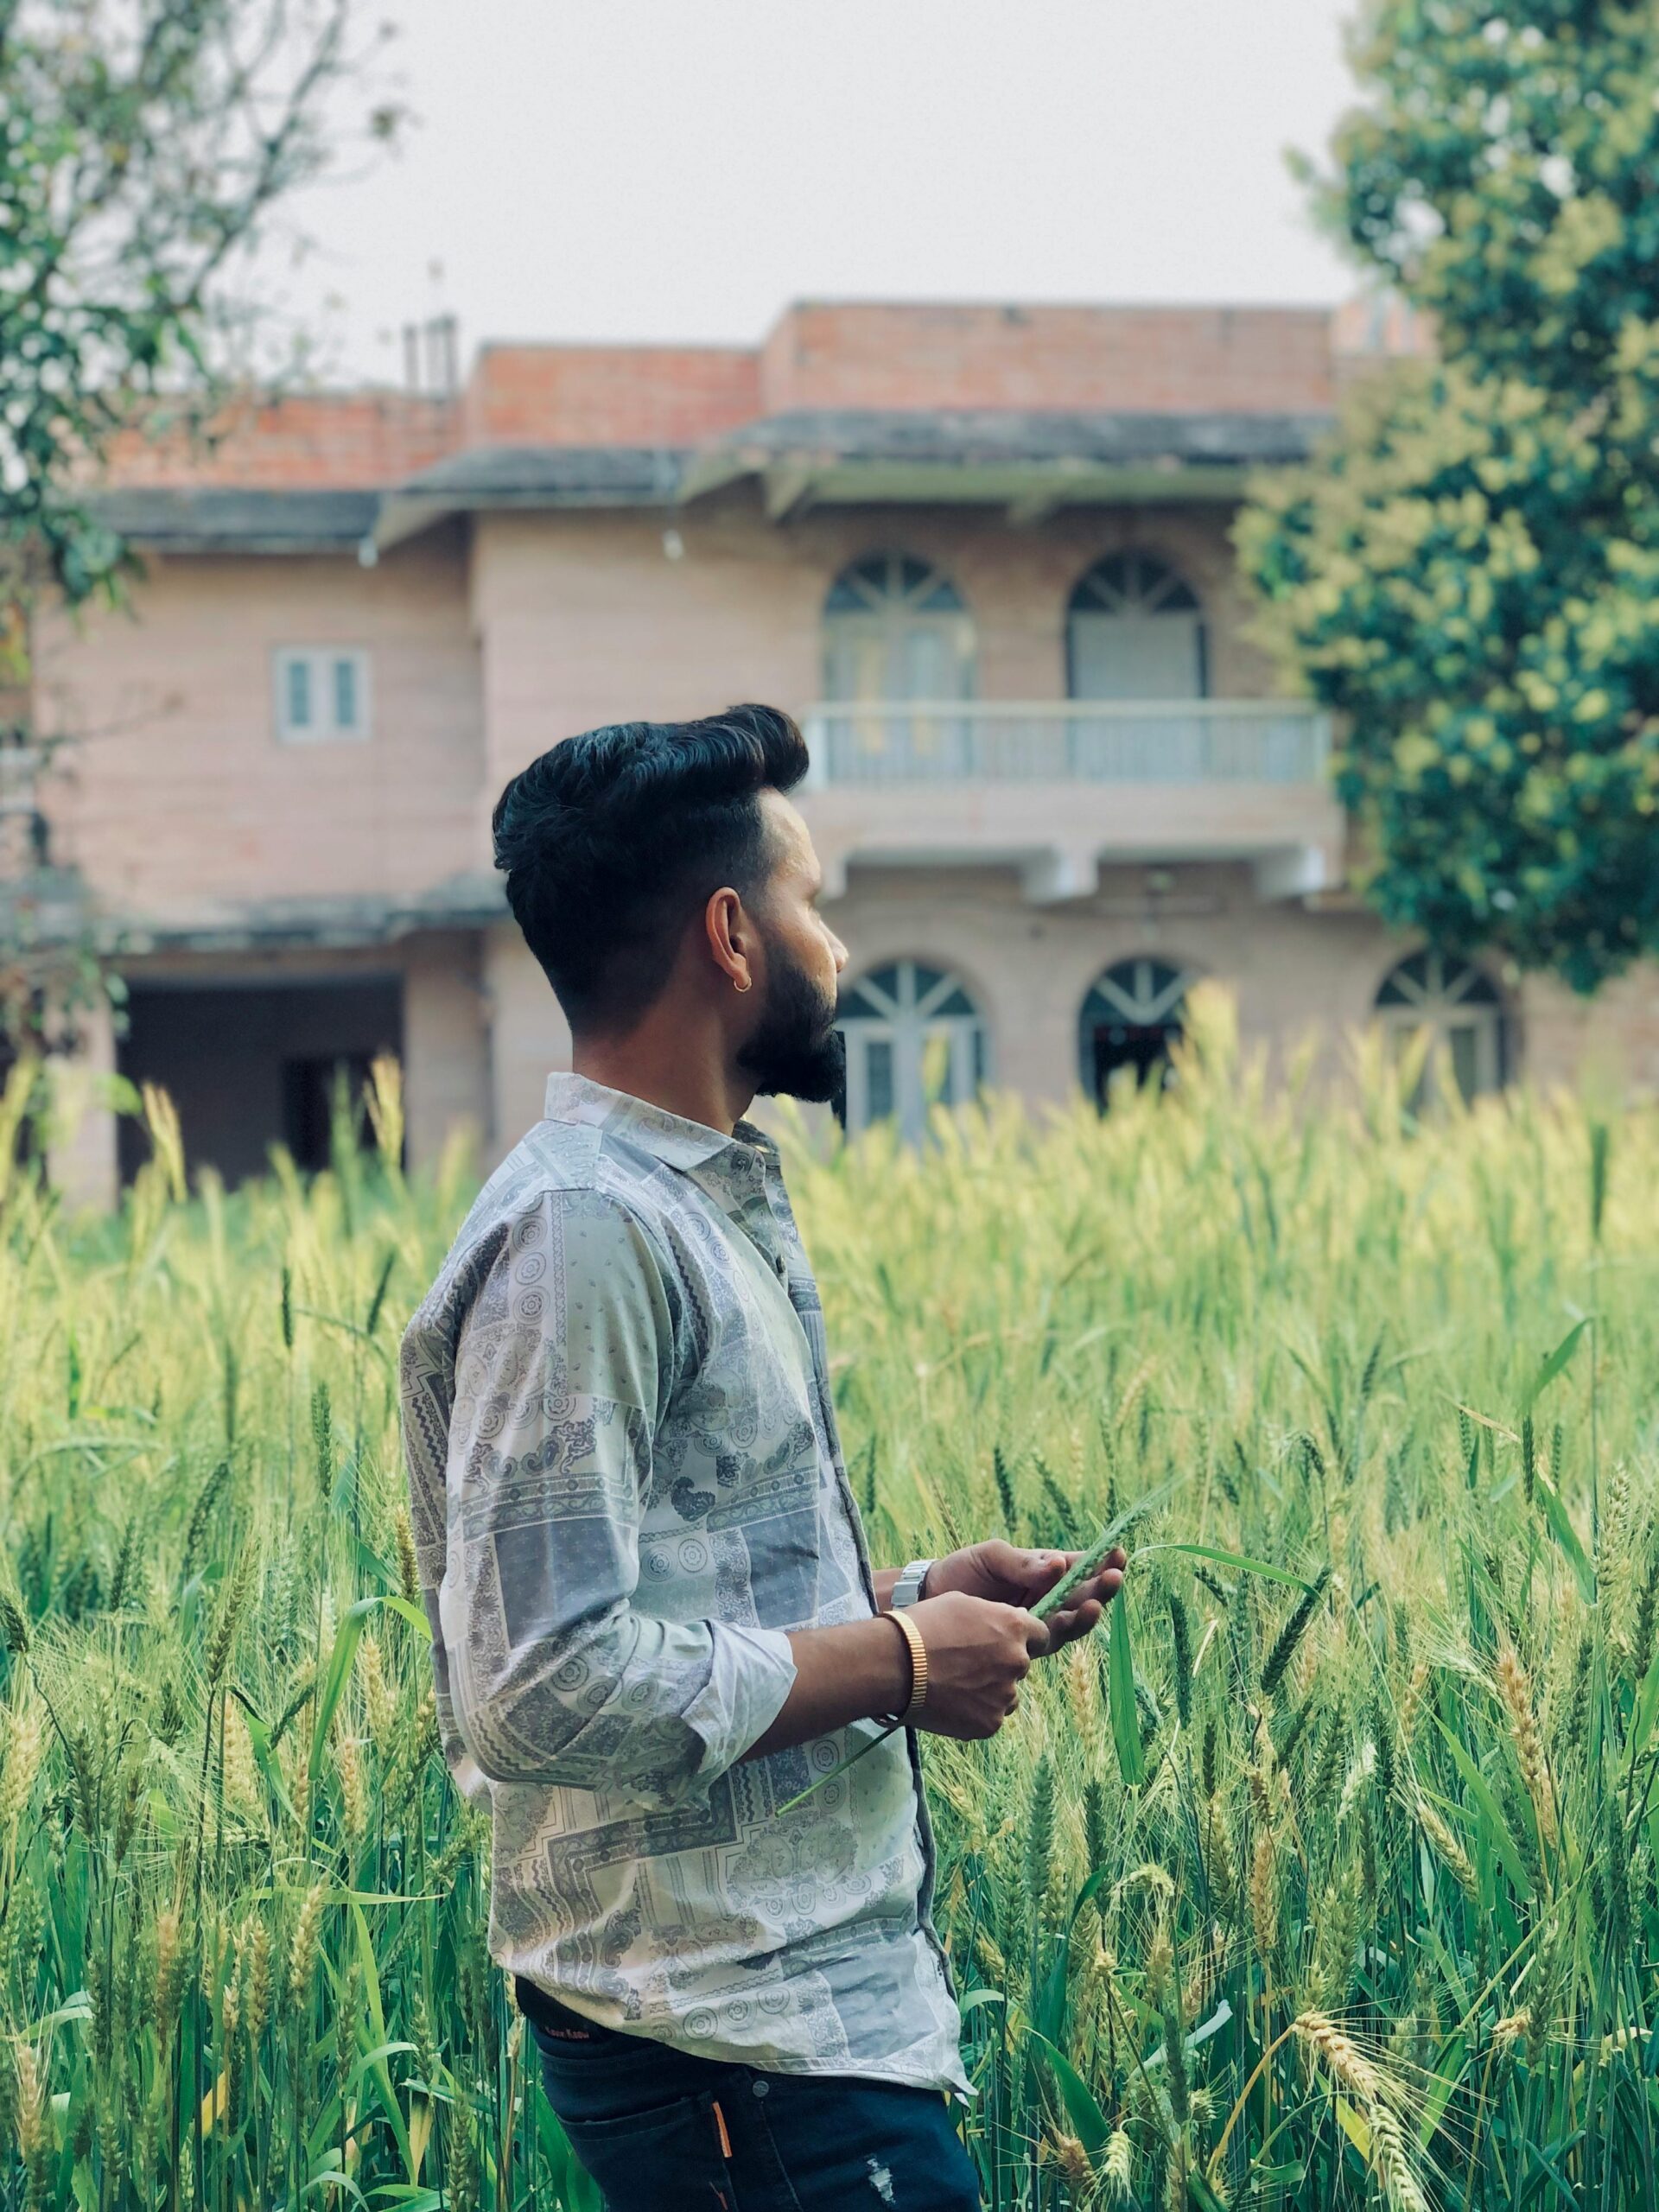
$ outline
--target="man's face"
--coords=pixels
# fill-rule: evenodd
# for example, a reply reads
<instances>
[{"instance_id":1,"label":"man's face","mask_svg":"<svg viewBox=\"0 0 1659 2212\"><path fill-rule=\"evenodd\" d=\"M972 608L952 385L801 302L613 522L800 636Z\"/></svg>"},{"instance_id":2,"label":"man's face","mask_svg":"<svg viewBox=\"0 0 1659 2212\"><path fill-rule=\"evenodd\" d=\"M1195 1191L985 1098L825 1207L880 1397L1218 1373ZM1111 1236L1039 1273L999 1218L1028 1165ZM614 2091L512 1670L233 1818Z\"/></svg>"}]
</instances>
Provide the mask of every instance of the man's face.
<instances>
[{"instance_id":1,"label":"man's face","mask_svg":"<svg viewBox=\"0 0 1659 2212\"><path fill-rule=\"evenodd\" d=\"M845 1082L845 1041L836 1027L836 980L847 960L847 950L816 909L823 878L805 823L791 801L769 789L760 795L772 864L766 882L750 908L765 944L764 996L753 1030L735 1057L761 1096L790 1095L806 1101L830 1102L839 1096Z\"/></svg>"}]
</instances>

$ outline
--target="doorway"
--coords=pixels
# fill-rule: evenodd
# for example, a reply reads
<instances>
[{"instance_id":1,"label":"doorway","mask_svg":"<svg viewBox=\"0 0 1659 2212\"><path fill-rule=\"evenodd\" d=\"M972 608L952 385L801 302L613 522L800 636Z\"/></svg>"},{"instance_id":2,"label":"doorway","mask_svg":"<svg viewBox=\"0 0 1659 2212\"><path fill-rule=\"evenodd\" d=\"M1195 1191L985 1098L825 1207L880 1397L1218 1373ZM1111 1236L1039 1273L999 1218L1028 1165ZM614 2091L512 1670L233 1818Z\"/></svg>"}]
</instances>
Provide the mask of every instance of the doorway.
<instances>
[{"instance_id":1,"label":"doorway","mask_svg":"<svg viewBox=\"0 0 1659 2212\"><path fill-rule=\"evenodd\" d=\"M1112 1079L1128 1070L1136 1088L1150 1083L1166 1086L1172 1073L1171 1048L1184 1029L1184 998L1192 979L1187 972L1166 962L1143 957L1115 963L1097 978L1084 1000L1079 1022L1079 1073L1085 1090L1103 1109L1108 1105Z\"/></svg>"},{"instance_id":2,"label":"doorway","mask_svg":"<svg viewBox=\"0 0 1659 2212\"><path fill-rule=\"evenodd\" d=\"M283 1145L303 1172L314 1172L327 1166L336 1076L343 1076L358 1122L359 1141L367 1142L360 1096L373 1057L402 1050L402 979L385 975L204 982L133 978L130 983L128 1034L119 1046L118 1069L134 1084L152 1082L168 1092L178 1109L188 1166L213 1166L230 1185L267 1172L271 1145ZM149 1154L143 1127L124 1116L118 1131L122 1179L128 1182Z\"/></svg>"}]
</instances>

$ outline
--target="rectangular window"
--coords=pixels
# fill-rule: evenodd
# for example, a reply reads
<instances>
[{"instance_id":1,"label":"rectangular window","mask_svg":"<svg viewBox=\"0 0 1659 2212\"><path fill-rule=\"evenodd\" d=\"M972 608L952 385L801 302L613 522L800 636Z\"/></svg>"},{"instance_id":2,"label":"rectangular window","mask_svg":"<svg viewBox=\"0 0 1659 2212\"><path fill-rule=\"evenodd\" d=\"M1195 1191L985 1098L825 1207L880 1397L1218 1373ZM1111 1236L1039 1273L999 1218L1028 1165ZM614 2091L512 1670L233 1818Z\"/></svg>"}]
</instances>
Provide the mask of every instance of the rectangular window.
<instances>
[{"instance_id":1,"label":"rectangular window","mask_svg":"<svg viewBox=\"0 0 1659 2212\"><path fill-rule=\"evenodd\" d=\"M297 655L289 660L286 666L286 714L289 728L296 732L308 730L311 723L311 669L308 659Z\"/></svg>"},{"instance_id":2,"label":"rectangular window","mask_svg":"<svg viewBox=\"0 0 1659 2212\"><path fill-rule=\"evenodd\" d=\"M334 717L336 727L342 731L355 729L357 723L357 664L351 657L337 657L334 663Z\"/></svg>"},{"instance_id":3,"label":"rectangular window","mask_svg":"<svg viewBox=\"0 0 1659 2212\"><path fill-rule=\"evenodd\" d=\"M370 736L370 658L365 650L294 646L277 649L272 660L276 735L283 742L317 742L363 740Z\"/></svg>"}]
</instances>

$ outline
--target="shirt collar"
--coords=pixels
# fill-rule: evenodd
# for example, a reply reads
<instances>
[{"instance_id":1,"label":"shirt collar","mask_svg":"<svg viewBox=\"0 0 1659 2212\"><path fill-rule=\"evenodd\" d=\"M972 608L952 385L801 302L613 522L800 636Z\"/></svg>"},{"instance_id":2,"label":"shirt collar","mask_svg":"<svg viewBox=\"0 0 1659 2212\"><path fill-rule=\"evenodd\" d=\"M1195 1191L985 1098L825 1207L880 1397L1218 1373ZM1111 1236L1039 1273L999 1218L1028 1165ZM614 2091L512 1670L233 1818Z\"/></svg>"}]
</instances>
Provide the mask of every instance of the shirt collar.
<instances>
[{"instance_id":1,"label":"shirt collar","mask_svg":"<svg viewBox=\"0 0 1659 2212\"><path fill-rule=\"evenodd\" d=\"M734 1198L747 1198L758 1185L760 1162L776 1162L779 1154L772 1140L753 1122L740 1119L730 1135L572 1071L561 1071L549 1076L543 1112L548 1120L594 1126L603 1134L613 1134L643 1147L671 1166L683 1170L709 1166Z\"/></svg>"}]
</instances>

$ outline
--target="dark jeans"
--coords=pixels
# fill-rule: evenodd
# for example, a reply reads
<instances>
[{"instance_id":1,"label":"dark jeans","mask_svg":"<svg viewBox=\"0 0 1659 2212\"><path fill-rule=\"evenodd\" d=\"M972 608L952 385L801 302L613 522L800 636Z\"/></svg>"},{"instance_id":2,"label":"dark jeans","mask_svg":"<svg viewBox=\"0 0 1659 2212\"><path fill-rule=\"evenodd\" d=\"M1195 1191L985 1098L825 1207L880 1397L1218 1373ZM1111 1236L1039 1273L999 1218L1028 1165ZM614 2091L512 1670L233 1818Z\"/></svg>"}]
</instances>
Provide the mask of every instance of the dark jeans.
<instances>
[{"instance_id":1,"label":"dark jeans","mask_svg":"<svg viewBox=\"0 0 1659 2212\"><path fill-rule=\"evenodd\" d=\"M982 2202L972 2164L953 2127L942 2093L848 2077L782 2074L697 2057L650 2039L602 2028L563 2007L522 1978L515 1978L518 1999L539 2050L546 2093L577 2158L601 2187L608 2212L978 2212Z\"/></svg>"}]
</instances>

